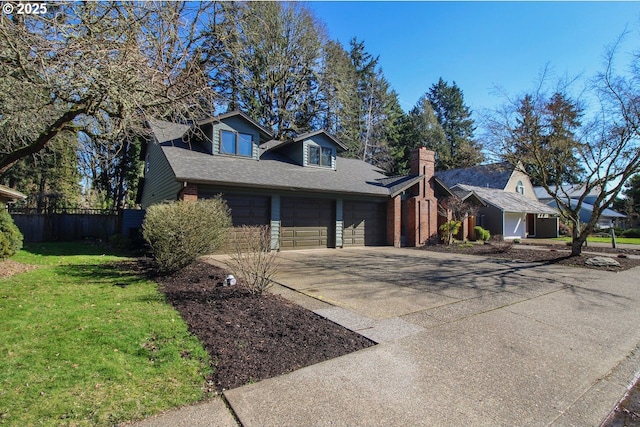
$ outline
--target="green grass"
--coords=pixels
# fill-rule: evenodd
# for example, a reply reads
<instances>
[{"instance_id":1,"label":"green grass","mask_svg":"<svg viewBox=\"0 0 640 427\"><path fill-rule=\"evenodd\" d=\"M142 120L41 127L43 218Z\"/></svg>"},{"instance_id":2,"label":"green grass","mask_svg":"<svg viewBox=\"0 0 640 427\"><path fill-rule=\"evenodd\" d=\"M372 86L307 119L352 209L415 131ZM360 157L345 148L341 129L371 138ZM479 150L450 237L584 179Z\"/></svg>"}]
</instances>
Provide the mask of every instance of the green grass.
<instances>
[{"instance_id":1,"label":"green grass","mask_svg":"<svg viewBox=\"0 0 640 427\"><path fill-rule=\"evenodd\" d=\"M616 237L616 243L623 244L631 244L640 245L640 238L632 238ZM587 240L588 242L603 243L611 243L611 237L588 237ZM571 237L559 237L554 239L555 240L570 242L571 241Z\"/></svg>"},{"instance_id":2,"label":"green grass","mask_svg":"<svg viewBox=\"0 0 640 427\"><path fill-rule=\"evenodd\" d=\"M14 261L41 266L34 270L0 280L0 424L21 426L32 425L113 425L123 421L139 419L169 408L197 401L203 398L204 377L209 373L209 358L197 339L188 333L186 325L177 312L165 302L155 283L129 272L113 269L108 263L127 259L102 247L69 243L30 245L13 257Z\"/></svg>"}]
</instances>

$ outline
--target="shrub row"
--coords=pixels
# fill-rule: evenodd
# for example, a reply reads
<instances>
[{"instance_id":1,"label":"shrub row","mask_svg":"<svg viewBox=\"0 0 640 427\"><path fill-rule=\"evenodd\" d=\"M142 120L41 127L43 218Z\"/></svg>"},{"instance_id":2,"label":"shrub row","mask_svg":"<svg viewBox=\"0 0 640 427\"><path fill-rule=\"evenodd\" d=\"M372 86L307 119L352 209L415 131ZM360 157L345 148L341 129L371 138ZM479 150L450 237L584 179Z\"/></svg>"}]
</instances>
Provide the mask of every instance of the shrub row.
<instances>
[{"instance_id":1,"label":"shrub row","mask_svg":"<svg viewBox=\"0 0 640 427\"><path fill-rule=\"evenodd\" d=\"M637 228L633 229L628 229L624 230L619 234L623 237L630 238L640 238L640 228Z\"/></svg>"}]
</instances>

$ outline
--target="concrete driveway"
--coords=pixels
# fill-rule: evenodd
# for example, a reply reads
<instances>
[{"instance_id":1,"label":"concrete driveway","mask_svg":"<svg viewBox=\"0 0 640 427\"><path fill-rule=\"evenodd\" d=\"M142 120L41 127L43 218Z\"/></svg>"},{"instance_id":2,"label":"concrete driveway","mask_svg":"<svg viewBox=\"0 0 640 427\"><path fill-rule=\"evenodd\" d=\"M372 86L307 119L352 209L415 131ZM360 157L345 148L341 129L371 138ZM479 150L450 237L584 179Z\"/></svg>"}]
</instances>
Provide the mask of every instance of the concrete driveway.
<instances>
[{"instance_id":1,"label":"concrete driveway","mask_svg":"<svg viewBox=\"0 0 640 427\"><path fill-rule=\"evenodd\" d=\"M376 346L274 378L223 393L243 426L382 426L405 425L444 426L448 425L501 426L576 426L599 425L623 395L640 367L640 271L636 269L618 273L484 259L476 257L397 248L365 248L357 249L296 251L280 253L281 265L277 280L283 285L275 291L380 343Z\"/></svg>"}]
</instances>

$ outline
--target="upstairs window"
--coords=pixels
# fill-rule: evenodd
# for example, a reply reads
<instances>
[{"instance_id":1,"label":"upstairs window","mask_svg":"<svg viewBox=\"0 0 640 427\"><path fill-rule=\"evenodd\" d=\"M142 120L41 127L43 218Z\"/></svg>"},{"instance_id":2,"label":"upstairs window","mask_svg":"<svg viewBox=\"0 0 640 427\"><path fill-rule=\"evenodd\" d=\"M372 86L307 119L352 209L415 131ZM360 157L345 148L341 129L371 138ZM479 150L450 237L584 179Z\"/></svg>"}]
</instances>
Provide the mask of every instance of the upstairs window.
<instances>
[{"instance_id":1,"label":"upstairs window","mask_svg":"<svg viewBox=\"0 0 640 427\"><path fill-rule=\"evenodd\" d=\"M525 189L522 181L518 181L516 187L516 192L521 194L524 195L525 193Z\"/></svg>"},{"instance_id":2,"label":"upstairs window","mask_svg":"<svg viewBox=\"0 0 640 427\"><path fill-rule=\"evenodd\" d=\"M310 145L309 148L308 164L311 165L330 167L332 166L332 149L330 148L316 146Z\"/></svg>"},{"instance_id":3,"label":"upstairs window","mask_svg":"<svg viewBox=\"0 0 640 427\"><path fill-rule=\"evenodd\" d=\"M253 135L224 130L221 130L220 143L220 152L223 154L237 155L239 156L252 157L253 153Z\"/></svg>"}]
</instances>

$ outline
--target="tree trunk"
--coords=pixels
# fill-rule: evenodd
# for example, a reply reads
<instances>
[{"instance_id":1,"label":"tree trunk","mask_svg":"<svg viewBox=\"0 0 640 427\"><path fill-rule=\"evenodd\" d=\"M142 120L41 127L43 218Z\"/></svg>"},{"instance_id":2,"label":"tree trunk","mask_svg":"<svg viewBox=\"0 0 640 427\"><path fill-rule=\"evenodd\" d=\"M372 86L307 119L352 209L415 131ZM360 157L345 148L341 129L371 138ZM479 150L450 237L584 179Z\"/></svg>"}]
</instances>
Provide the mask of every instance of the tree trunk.
<instances>
[{"instance_id":1,"label":"tree trunk","mask_svg":"<svg viewBox=\"0 0 640 427\"><path fill-rule=\"evenodd\" d=\"M586 229L580 231L580 223L577 221L572 221L572 235L571 256L580 256L581 254L582 248L587 238L588 234Z\"/></svg>"}]
</instances>

